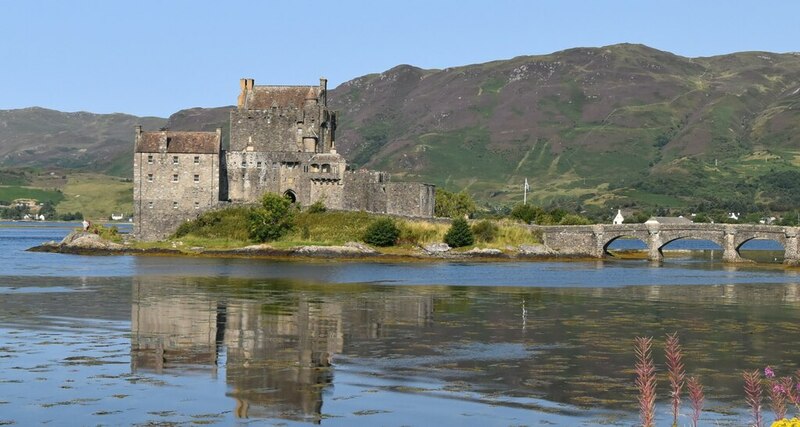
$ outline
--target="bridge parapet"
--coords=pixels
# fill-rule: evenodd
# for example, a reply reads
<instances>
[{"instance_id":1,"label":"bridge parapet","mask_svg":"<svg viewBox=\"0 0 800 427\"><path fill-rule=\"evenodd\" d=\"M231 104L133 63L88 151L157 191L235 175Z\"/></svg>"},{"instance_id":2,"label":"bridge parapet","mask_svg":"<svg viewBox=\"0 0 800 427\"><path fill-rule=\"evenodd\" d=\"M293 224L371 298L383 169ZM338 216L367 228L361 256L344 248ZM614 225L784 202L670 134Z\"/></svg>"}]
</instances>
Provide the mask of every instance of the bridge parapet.
<instances>
[{"instance_id":1,"label":"bridge parapet","mask_svg":"<svg viewBox=\"0 0 800 427\"><path fill-rule=\"evenodd\" d=\"M532 226L541 231L545 244L556 252L567 255L595 257L599 258L607 255L607 248L610 243L621 237L633 237L647 243L649 260L661 260L663 256L662 250L665 245L680 239L699 239L712 241L723 249L723 260L727 262L744 262L738 251L743 244L754 239L768 239L777 241L782 244L785 250L785 259L787 264L800 264L800 228L765 225L737 224L700 224L621 224L617 225L601 224L582 226Z\"/></svg>"}]
</instances>

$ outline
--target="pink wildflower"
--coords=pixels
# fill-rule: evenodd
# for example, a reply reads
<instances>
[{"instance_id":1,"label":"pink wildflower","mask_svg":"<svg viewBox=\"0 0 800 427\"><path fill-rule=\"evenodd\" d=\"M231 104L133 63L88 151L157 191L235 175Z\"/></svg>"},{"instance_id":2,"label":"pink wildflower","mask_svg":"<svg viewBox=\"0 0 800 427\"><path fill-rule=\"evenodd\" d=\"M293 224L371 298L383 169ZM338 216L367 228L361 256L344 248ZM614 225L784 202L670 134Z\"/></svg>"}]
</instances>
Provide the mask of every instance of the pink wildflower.
<instances>
[{"instance_id":1,"label":"pink wildflower","mask_svg":"<svg viewBox=\"0 0 800 427\"><path fill-rule=\"evenodd\" d=\"M774 378L775 376L775 374L772 368L768 366L766 368L765 366L764 373L765 377L770 378Z\"/></svg>"}]
</instances>

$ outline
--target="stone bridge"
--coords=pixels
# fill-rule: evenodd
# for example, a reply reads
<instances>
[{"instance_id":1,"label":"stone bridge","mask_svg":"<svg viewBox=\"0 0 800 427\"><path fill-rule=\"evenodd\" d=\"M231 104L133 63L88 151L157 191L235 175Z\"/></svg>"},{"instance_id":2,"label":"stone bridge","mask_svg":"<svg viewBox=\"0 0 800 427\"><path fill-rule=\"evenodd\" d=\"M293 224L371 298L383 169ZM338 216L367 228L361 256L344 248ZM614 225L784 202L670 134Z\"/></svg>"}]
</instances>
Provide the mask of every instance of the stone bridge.
<instances>
[{"instance_id":1,"label":"stone bridge","mask_svg":"<svg viewBox=\"0 0 800 427\"><path fill-rule=\"evenodd\" d=\"M724 262L744 262L739 253L740 246L753 239L765 239L777 241L783 246L785 253L784 263L794 265L800 264L800 254L798 246L798 237L799 227L791 227L760 225L717 224L693 223L689 224L632 224L610 225L601 224L584 226L532 226L542 233L544 244L560 254L601 258L608 254L607 247L615 240L622 237L632 237L642 241L648 246L648 259L659 262L663 257L662 248L671 242L681 239L701 239L713 242L722 248Z\"/></svg>"}]
</instances>

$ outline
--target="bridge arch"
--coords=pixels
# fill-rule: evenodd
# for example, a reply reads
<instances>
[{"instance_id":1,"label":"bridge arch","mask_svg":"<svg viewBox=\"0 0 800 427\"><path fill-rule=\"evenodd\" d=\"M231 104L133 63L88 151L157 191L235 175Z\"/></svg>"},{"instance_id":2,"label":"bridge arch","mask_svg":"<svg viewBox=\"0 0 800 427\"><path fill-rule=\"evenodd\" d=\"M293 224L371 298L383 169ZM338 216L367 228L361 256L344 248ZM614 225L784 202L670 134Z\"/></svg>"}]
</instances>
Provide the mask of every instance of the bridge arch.
<instances>
[{"instance_id":1,"label":"bridge arch","mask_svg":"<svg viewBox=\"0 0 800 427\"><path fill-rule=\"evenodd\" d=\"M786 258L786 238L782 239L776 235L771 237L755 237L742 241L736 248L737 252L744 259L761 262L773 262L778 261L783 262ZM762 249L751 247L760 245L757 242L762 242L761 246L766 247ZM774 256L772 252L780 252L781 256ZM748 244L754 244L748 248ZM741 255L744 251L744 256Z\"/></svg>"},{"instance_id":2,"label":"bridge arch","mask_svg":"<svg viewBox=\"0 0 800 427\"><path fill-rule=\"evenodd\" d=\"M620 224L616 225L598 224L587 226L532 226L542 234L544 244L554 251L566 255L601 257L608 255L608 248L615 241L622 237L632 237L647 243L648 259L656 261L662 259L664 247L674 241L682 239L698 239L710 241L723 249L722 258L724 262L739 262L743 261L738 252L746 242L756 239L767 239L776 241L784 247L784 263L792 265L800 265L800 228L765 225L735 224Z\"/></svg>"},{"instance_id":3,"label":"bridge arch","mask_svg":"<svg viewBox=\"0 0 800 427\"><path fill-rule=\"evenodd\" d=\"M641 247L634 247L618 249L621 250L629 249L636 250L648 250L648 245L647 236L642 233L628 233L626 234L619 234L610 236L605 236L605 243L603 244L602 251L604 255L614 256L612 246L615 242L619 243L621 239L629 239L641 243Z\"/></svg>"}]
</instances>

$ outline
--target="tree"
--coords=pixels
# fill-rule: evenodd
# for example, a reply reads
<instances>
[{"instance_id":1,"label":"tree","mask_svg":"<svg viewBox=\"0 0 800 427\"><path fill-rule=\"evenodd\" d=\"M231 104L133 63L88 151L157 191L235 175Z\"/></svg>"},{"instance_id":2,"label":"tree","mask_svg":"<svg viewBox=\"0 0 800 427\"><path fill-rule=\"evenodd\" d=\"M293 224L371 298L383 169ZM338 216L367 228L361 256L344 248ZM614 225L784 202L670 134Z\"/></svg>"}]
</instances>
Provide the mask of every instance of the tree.
<instances>
[{"instance_id":1,"label":"tree","mask_svg":"<svg viewBox=\"0 0 800 427\"><path fill-rule=\"evenodd\" d=\"M451 217L449 218L462 217L465 215L471 216L476 210L476 205L472 197L468 194L464 192L454 193L437 189L435 199L435 205L434 209L436 217Z\"/></svg>"},{"instance_id":2,"label":"tree","mask_svg":"<svg viewBox=\"0 0 800 427\"><path fill-rule=\"evenodd\" d=\"M541 208L528 204L517 204L512 210L510 214L511 217L522 221L527 224L534 222L538 217L545 213Z\"/></svg>"},{"instance_id":3,"label":"tree","mask_svg":"<svg viewBox=\"0 0 800 427\"><path fill-rule=\"evenodd\" d=\"M453 247L460 247L472 245L474 242L474 235L467 222L464 218L459 217L454 219L451 226L444 236L444 242Z\"/></svg>"},{"instance_id":4,"label":"tree","mask_svg":"<svg viewBox=\"0 0 800 427\"><path fill-rule=\"evenodd\" d=\"M55 219L56 215L56 211L53 203L49 201L45 201L40 208L39 215L43 215L46 219L50 220L51 219Z\"/></svg>"},{"instance_id":5,"label":"tree","mask_svg":"<svg viewBox=\"0 0 800 427\"><path fill-rule=\"evenodd\" d=\"M395 245L400 234L400 231L393 219L389 218L380 218L372 223L367 229L364 236L364 241L369 244L383 247Z\"/></svg>"},{"instance_id":6,"label":"tree","mask_svg":"<svg viewBox=\"0 0 800 427\"><path fill-rule=\"evenodd\" d=\"M249 228L251 238L259 242L264 242L278 239L284 235L294 227L295 209L290 200L284 197L271 193L267 193L262 197L261 206L251 210L249 217L250 221Z\"/></svg>"}]
</instances>

